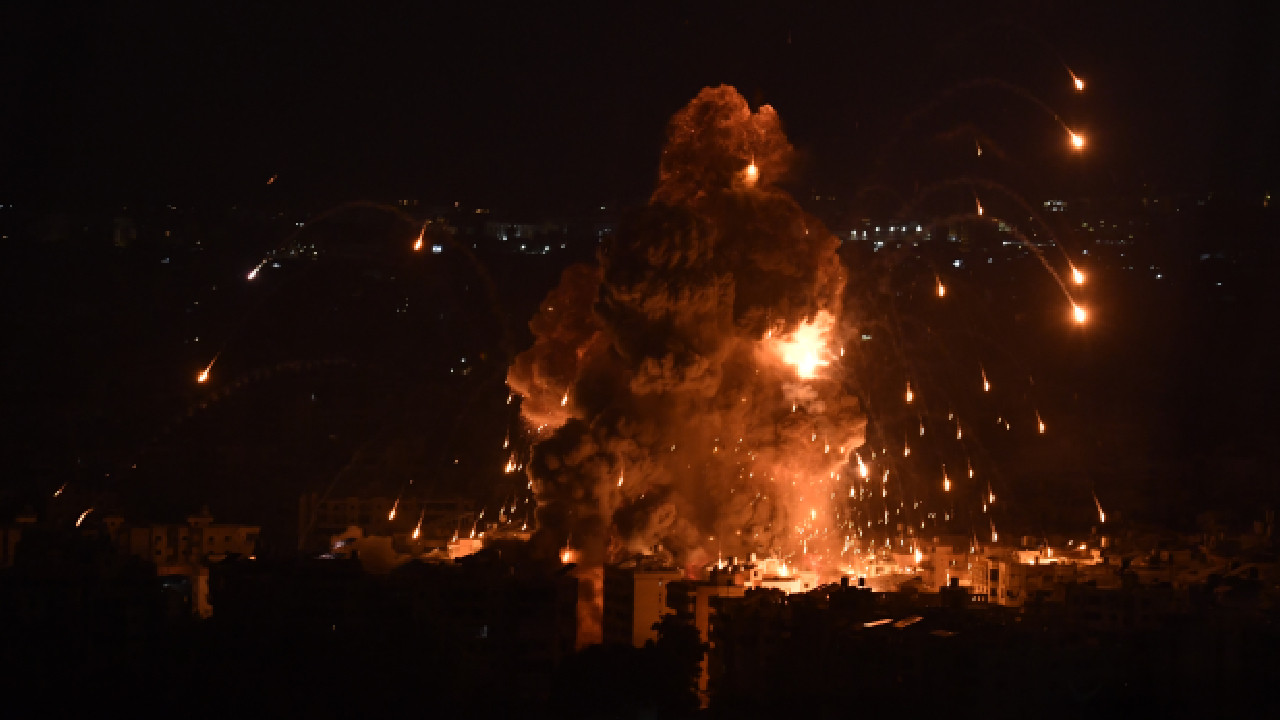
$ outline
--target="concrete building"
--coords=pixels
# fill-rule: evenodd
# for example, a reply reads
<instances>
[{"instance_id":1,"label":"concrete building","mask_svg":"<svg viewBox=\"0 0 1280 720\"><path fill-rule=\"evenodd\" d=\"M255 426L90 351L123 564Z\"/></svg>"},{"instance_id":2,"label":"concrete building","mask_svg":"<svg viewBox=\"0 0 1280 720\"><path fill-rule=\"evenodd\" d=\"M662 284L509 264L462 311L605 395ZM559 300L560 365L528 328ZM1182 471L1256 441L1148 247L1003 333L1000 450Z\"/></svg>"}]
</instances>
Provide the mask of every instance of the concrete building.
<instances>
[{"instance_id":1,"label":"concrete building","mask_svg":"<svg viewBox=\"0 0 1280 720\"><path fill-rule=\"evenodd\" d=\"M673 612L668 603L667 591L669 583L680 581L684 574L675 568L658 565L647 566L634 560L625 564L606 568L604 578L604 643L609 644L628 644L641 648L648 642L658 640L654 625L665 615Z\"/></svg>"}]
</instances>

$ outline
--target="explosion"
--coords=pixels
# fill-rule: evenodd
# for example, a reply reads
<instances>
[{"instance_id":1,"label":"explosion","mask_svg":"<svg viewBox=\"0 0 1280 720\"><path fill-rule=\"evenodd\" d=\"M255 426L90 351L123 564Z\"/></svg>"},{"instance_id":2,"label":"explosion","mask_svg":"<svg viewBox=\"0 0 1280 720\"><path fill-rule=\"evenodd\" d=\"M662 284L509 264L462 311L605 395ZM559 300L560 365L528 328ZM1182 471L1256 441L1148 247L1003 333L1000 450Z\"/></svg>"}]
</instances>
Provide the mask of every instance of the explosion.
<instances>
[{"instance_id":1,"label":"explosion","mask_svg":"<svg viewBox=\"0 0 1280 720\"><path fill-rule=\"evenodd\" d=\"M826 565L841 551L842 473L864 441L865 418L858 400L829 368L841 360L832 347L845 279L834 236L774 184L786 170L792 149L772 108L764 105L754 112L734 89L723 86L705 89L671 120L656 189L648 205L628 218L594 264L568 267L531 322L535 344L515 359L508 375L509 386L523 397L521 413L535 435L528 471L537 503L536 545L550 557L572 539L577 562L586 567L659 548L690 569L715 556L773 553L798 565Z\"/></svg>"}]
</instances>

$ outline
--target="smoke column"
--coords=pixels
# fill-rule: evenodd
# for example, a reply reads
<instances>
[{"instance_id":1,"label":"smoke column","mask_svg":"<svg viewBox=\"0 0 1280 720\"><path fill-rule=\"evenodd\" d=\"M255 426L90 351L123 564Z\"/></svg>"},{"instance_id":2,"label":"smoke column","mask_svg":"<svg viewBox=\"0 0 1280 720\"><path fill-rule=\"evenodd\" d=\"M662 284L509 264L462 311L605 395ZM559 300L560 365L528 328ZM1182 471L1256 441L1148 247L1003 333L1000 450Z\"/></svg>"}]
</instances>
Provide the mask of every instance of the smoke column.
<instances>
[{"instance_id":1,"label":"smoke column","mask_svg":"<svg viewBox=\"0 0 1280 720\"><path fill-rule=\"evenodd\" d=\"M531 322L535 344L516 358L508 374L509 386L523 397L521 410L534 438L528 471L537 502L535 544L548 554L570 548L584 575L598 582L603 563L635 554L665 552L690 571L719 557L768 552L816 569L831 566L849 541L850 462L864 438L865 415L841 379L840 300L845 280L834 236L774 184L786 172L792 149L771 106L753 111L732 87L705 88L670 120L657 186L647 206L627 218L593 264L569 267ZM600 631L580 616L580 645Z\"/></svg>"}]
</instances>

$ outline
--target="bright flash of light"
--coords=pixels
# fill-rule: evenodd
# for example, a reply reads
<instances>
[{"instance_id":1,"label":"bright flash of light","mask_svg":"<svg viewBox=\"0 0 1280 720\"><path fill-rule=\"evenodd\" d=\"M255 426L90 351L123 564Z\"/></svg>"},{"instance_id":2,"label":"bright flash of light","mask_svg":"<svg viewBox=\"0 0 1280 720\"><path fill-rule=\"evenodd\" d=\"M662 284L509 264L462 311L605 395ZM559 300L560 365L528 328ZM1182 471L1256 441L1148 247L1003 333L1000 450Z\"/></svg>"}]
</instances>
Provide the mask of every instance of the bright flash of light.
<instances>
[{"instance_id":1,"label":"bright flash of light","mask_svg":"<svg viewBox=\"0 0 1280 720\"><path fill-rule=\"evenodd\" d=\"M986 376L984 367L980 365L980 371L982 382L983 392L990 392L991 386L987 376Z\"/></svg>"},{"instance_id":2,"label":"bright flash of light","mask_svg":"<svg viewBox=\"0 0 1280 720\"><path fill-rule=\"evenodd\" d=\"M83 512L78 518L75 524L77 528L82 524L87 515L91 513L94 508L90 507Z\"/></svg>"},{"instance_id":3,"label":"bright flash of light","mask_svg":"<svg viewBox=\"0 0 1280 720\"><path fill-rule=\"evenodd\" d=\"M566 406L569 398L569 394L567 390L562 398L560 405L563 407Z\"/></svg>"},{"instance_id":4,"label":"bright flash of light","mask_svg":"<svg viewBox=\"0 0 1280 720\"><path fill-rule=\"evenodd\" d=\"M1083 285L1085 281L1085 275L1076 267L1072 264L1071 269L1072 280L1075 285Z\"/></svg>"},{"instance_id":5,"label":"bright flash of light","mask_svg":"<svg viewBox=\"0 0 1280 720\"><path fill-rule=\"evenodd\" d=\"M1079 324L1085 323L1087 319L1087 312L1083 307L1074 303L1072 305L1072 312L1074 321Z\"/></svg>"},{"instance_id":6,"label":"bright flash of light","mask_svg":"<svg viewBox=\"0 0 1280 720\"><path fill-rule=\"evenodd\" d=\"M830 365L830 351L827 343L835 321L832 315L825 310L817 312L812 319L800 323L788 337L772 339L783 362L794 367L798 376L803 379L815 378L819 369ZM771 333L766 339L775 334Z\"/></svg>"},{"instance_id":7,"label":"bright flash of light","mask_svg":"<svg viewBox=\"0 0 1280 720\"><path fill-rule=\"evenodd\" d=\"M748 186L753 186L758 182L759 176L759 170L753 159L749 165L745 168L745 181Z\"/></svg>"},{"instance_id":8,"label":"bright flash of light","mask_svg":"<svg viewBox=\"0 0 1280 720\"><path fill-rule=\"evenodd\" d=\"M1085 145L1085 140L1084 136L1073 131L1068 131L1070 136L1070 141L1073 148L1077 150L1083 149Z\"/></svg>"}]
</instances>

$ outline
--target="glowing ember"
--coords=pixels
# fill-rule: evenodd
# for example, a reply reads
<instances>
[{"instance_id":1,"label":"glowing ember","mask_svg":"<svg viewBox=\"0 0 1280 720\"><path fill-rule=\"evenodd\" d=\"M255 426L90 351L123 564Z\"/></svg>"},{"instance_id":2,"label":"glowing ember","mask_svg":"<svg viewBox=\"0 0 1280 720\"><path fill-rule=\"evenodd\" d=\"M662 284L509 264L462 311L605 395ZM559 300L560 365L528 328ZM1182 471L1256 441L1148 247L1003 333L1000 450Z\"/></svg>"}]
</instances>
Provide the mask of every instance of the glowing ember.
<instances>
[{"instance_id":1,"label":"glowing ember","mask_svg":"<svg viewBox=\"0 0 1280 720\"><path fill-rule=\"evenodd\" d=\"M1044 422L1039 414L1037 409L1035 413L1037 421L1038 429L1039 434L1044 434L1046 431L1046 426Z\"/></svg>"},{"instance_id":2,"label":"glowing ember","mask_svg":"<svg viewBox=\"0 0 1280 720\"><path fill-rule=\"evenodd\" d=\"M388 514L388 521L393 521L396 515L398 507L399 501L399 497L397 497L393 504L393 506L390 510Z\"/></svg>"},{"instance_id":3,"label":"glowing ember","mask_svg":"<svg viewBox=\"0 0 1280 720\"><path fill-rule=\"evenodd\" d=\"M941 298L945 296L946 292L946 287L938 277L936 280L936 293L937 297Z\"/></svg>"},{"instance_id":4,"label":"glowing ember","mask_svg":"<svg viewBox=\"0 0 1280 720\"><path fill-rule=\"evenodd\" d=\"M908 381L906 388L905 396L905 400L908 404L912 402L914 398L914 395L910 384Z\"/></svg>"},{"instance_id":5,"label":"glowing ember","mask_svg":"<svg viewBox=\"0 0 1280 720\"><path fill-rule=\"evenodd\" d=\"M1106 514L1101 506L1099 501L1095 492L1093 496L1098 513L1099 517L1099 523L1106 523Z\"/></svg>"},{"instance_id":6,"label":"glowing ember","mask_svg":"<svg viewBox=\"0 0 1280 720\"><path fill-rule=\"evenodd\" d=\"M1072 280L1075 285L1083 285L1085 281L1085 276L1079 269L1072 265L1071 268Z\"/></svg>"},{"instance_id":7,"label":"glowing ember","mask_svg":"<svg viewBox=\"0 0 1280 720\"><path fill-rule=\"evenodd\" d=\"M1076 323L1083 324L1087 319L1087 313L1085 309L1077 304L1073 304L1073 318Z\"/></svg>"},{"instance_id":8,"label":"glowing ember","mask_svg":"<svg viewBox=\"0 0 1280 720\"><path fill-rule=\"evenodd\" d=\"M759 176L759 170L754 160L754 158L745 170L745 184L749 187L753 186L758 182Z\"/></svg>"},{"instance_id":9,"label":"glowing ember","mask_svg":"<svg viewBox=\"0 0 1280 720\"><path fill-rule=\"evenodd\" d=\"M980 365L980 370L982 382L983 392L989 392L991 388L988 378L985 373L985 368Z\"/></svg>"},{"instance_id":10,"label":"glowing ember","mask_svg":"<svg viewBox=\"0 0 1280 720\"><path fill-rule=\"evenodd\" d=\"M560 552L559 556L562 564L573 564L577 562L579 558L579 552L574 548L570 546L565 546Z\"/></svg>"},{"instance_id":11,"label":"glowing ember","mask_svg":"<svg viewBox=\"0 0 1280 720\"><path fill-rule=\"evenodd\" d=\"M1085 145L1085 137L1073 131L1069 131L1071 143L1074 149L1081 150Z\"/></svg>"},{"instance_id":12,"label":"glowing ember","mask_svg":"<svg viewBox=\"0 0 1280 720\"><path fill-rule=\"evenodd\" d=\"M81 525L87 516L89 514L93 511L94 507L90 507L84 511L78 518L75 524L77 528Z\"/></svg>"}]
</instances>

